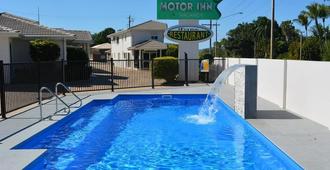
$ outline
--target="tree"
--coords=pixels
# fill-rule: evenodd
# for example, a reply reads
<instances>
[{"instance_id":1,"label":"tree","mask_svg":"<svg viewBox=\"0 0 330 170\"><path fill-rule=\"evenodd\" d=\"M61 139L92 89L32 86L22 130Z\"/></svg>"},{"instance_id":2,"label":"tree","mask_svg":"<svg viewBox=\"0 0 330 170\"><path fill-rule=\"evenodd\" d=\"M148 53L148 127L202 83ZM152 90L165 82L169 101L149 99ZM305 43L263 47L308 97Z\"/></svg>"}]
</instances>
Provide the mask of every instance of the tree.
<instances>
[{"instance_id":1,"label":"tree","mask_svg":"<svg viewBox=\"0 0 330 170\"><path fill-rule=\"evenodd\" d=\"M290 41L291 41L296 38L300 36L299 35L297 31L293 25L292 21L290 20L286 20L288 21L283 21L280 26L282 33L285 37L285 41L288 43Z\"/></svg>"},{"instance_id":2,"label":"tree","mask_svg":"<svg viewBox=\"0 0 330 170\"><path fill-rule=\"evenodd\" d=\"M115 31L113 28L107 28L102 31L98 33L93 34L92 37L95 45L104 43L109 42L110 42L108 38L106 37L109 35L116 32Z\"/></svg>"},{"instance_id":3,"label":"tree","mask_svg":"<svg viewBox=\"0 0 330 170\"><path fill-rule=\"evenodd\" d=\"M297 22L301 25L304 26L305 30L306 37L308 37L308 28L311 22L309 19L306 11L303 11L299 14L298 19L293 20Z\"/></svg>"},{"instance_id":4,"label":"tree","mask_svg":"<svg viewBox=\"0 0 330 170\"><path fill-rule=\"evenodd\" d=\"M308 17L312 19L313 20L314 20L316 26L317 26L318 28L319 24L318 20L320 15L320 11L319 9L320 5L317 3L313 3L309 5L306 8L308 9L307 13Z\"/></svg>"},{"instance_id":5,"label":"tree","mask_svg":"<svg viewBox=\"0 0 330 170\"><path fill-rule=\"evenodd\" d=\"M229 51L229 56L234 57L254 58L254 43L253 38L254 40L254 33L253 35L254 29L254 25L251 23L243 23L238 25L235 29L231 30L227 33L228 37L227 39L223 40L223 47Z\"/></svg>"},{"instance_id":6,"label":"tree","mask_svg":"<svg viewBox=\"0 0 330 170\"><path fill-rule=\"evenodd\" d=\"M302 58L303 60L307 60L320 61L321 59L321 43L319 39L314 37L306 39L304 43L303 42L302 53Z\"/></svg>"},{"instance_id":7,"label":"tree","mask_svg":"<svg viewBox=\"0 0 330 170\"><path fill-rule=\"evenodd\" d=\"M325 24L326 19L330 16L330 6L329 6L322 4L320 5L319 6L319 16L322 20L324 29L326 27Z\"/></svg>"},{"instance_id":8,"label":"tree","mask_svg":"<svg viewBox=\"0 0 330 170\"><path fill-rule=\"evenodd\" d=\"M178 45L176 44L168 44L168 47L165 53L166 53L166 56L171 56L177 58L178 58Z\"/></svg>"},{"instance_id":9,"label":"tree","mask_svg":"<svg viewBox=\"0 0 330 170\"><path fill-rule=\"evenodd\" d=\"M258 17L257 20L253 21L252 25L253 24L255 28L254 31L254 37L256 45L256 52L259 57L262 57L263 54L266 59L269 54L270 39L271 27L271 20L266 17ZM282 36L281 33L280 28L277 23L275 20L274 27L274 37L277 42L281 37Z\"/></svg>"}]
</instances>

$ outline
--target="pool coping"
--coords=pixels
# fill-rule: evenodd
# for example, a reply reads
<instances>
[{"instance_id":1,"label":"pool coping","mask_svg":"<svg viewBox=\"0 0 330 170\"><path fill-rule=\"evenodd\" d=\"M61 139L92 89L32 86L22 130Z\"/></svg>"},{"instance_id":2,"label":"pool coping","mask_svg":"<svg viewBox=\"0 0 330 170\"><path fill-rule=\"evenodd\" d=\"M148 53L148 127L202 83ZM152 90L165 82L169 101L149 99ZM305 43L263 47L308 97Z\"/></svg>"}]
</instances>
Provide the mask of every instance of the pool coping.
<instances>
[{"instance_id":1,"label":"pool coping","mask_svg":"<svg viewBox=\"0 0 330 170\"><path fill-rule=\"evenodd\" d=\"M276 146L278 147L303 167L307 169L326 169L323 167L329 167L330 163L327 158L330 156L330 145L328 145L330 140L330 133L329 129L313 121L302 117L297 114L293 114L302 118L300 119L251 119L247 120L254 128L260 132ZM41 151L20 151L14 152L9 149L30 137L54 123L47 120L29 128L18 134L4 141L0 142L0 156L1 168L8 169L21 169L37 158ZM206 94L211 86L205 85L200 86L178 87L151 89L137 89L121 90L115 93L108 91L104 91L83 93L78 93L78 95L89 94L93 96L83 101L85 104L94 99L111 99L120 94L202 94ZM258 110L260 104L262 110L283 111L280 107L268 101L258 97ZM224 90L225 95L230 92L231 86ZM60 120L61 116L56 117L56 119ZM74 107L71 111L75 111Z\"/></svg>"}]
</instances>

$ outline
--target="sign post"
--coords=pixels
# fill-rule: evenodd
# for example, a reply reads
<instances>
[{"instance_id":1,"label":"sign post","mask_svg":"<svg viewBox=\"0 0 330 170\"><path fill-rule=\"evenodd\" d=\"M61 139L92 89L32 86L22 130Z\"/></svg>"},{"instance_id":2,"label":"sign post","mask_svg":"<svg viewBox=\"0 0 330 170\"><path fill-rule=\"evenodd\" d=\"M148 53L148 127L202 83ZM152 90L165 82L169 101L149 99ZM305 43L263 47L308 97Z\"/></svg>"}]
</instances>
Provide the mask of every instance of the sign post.
<instances>
[{"instance_id":1,"label":"sign post","mask_svg":"<svg viewBox=\"0 0 330 170\"><path fill-rule=\"evenodd\" d=\"M185 67L184 61L185 53L187 54L189 62L189 70L188 81L198 81L199 79L199 44L200 42L208 40L213 36L213 32L205 27L199 26L199 20L216 20L220 18L221 14L217 7L222 0L157 0L157 19L179 20L179 26L172 27L167 30L165 35L168 39L179 43L179 80L185 80Z\"/></svg>"}]
</instances>

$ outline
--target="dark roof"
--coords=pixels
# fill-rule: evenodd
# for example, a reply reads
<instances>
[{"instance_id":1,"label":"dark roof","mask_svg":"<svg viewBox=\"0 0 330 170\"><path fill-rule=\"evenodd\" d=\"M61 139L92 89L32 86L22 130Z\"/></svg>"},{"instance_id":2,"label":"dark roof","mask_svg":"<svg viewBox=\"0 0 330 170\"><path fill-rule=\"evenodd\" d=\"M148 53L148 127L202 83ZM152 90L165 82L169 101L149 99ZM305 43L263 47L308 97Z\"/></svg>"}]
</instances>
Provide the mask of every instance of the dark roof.
<instances>
[{"instance_id":1,"label":"dark roof","mask_svg":"<svg viewBox=\"0 0 330 170\"><path fill-rule=\"evenodd\" d=\"M62 38L66 37L70 37L74 38L74 35L61 30L52 29L45 26L39 25L37 21L32 20L17 16L7 13L0 13L0 26L8 28L12 30L16 30L20 32L20 34L24 37L58 37Z\"/></svg>"},{"instance_id":2,"label":"dark roof","mask_svg":"<svg viewBox=\"0 0 330 170\"><path fill-rule=\"evenodd\" d=\"M87 42L85 41L92 43L93 39L92 41L92 36L90 32L89 31L77 30L68 30L60 28L59 29L61 30L69 33L75 35L75 41L82 42L80 41Z\"/></svg>"}]
</instances>

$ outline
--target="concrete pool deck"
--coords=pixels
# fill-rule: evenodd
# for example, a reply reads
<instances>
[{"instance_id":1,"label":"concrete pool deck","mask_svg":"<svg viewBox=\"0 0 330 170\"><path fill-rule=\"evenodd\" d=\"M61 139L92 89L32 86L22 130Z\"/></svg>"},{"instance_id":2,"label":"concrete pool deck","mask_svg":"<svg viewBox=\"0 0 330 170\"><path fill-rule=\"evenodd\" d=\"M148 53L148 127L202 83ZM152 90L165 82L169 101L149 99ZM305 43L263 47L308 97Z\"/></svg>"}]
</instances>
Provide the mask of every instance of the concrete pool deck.
<instances>
[{"instance_id":1,"label":"concrete pool deck","mask_svg":"<svg viewBox=\"0 0 330 170\"><path fill-rule=\"evenodd\" d=\"M257 129L298 163L306 169L329 169L330 165L330 132L328 128L295 114L283 110L274 104L261 98L258 98L258 108L257 119L253 119L247 120ZM49 120L39 121L39 108L35 105L26 111L20 110L16 112L17 115L5 120L0 120L0 169L22 169L41 154L46 150L9 150L13 147L50 125L64 117L62 116L54 116L54 120ZM78 93L79 96L86 97L89 93L91 96L83 100L84 105L85 104L95 99L109 99L113 98L119 94L206 94L209 90L211 86L203 85L192 85L188 87L157 87L156 89L146 88L137 89L117 90L114 94L110 91L102 91ZM232 87L226 85L222 91L222 97L229 105L233 105L233 101L234 93ZM55 110L54 102L52 101L44 106L45 115L49 115ZM71 104L76 100L72 96L68 95L63 99ZM77 110L74 107L72 111Z\"/></svg>"}]
</instances>

